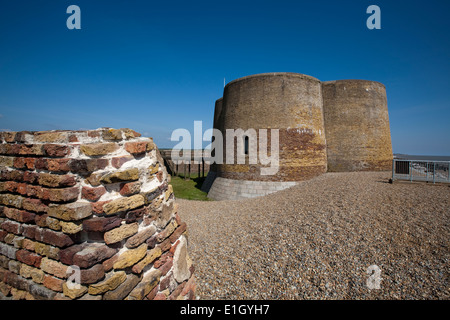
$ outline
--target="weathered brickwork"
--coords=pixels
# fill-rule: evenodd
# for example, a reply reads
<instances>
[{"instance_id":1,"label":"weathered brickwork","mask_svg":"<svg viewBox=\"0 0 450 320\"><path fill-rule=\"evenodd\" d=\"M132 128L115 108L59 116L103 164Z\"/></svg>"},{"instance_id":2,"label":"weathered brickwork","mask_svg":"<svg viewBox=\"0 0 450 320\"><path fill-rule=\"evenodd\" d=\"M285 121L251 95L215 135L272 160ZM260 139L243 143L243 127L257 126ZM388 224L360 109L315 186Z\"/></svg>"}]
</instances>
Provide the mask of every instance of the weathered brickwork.
<instances>
[{"instance_id":1,"label":"weathered brickwork","mask_svg":"<svg viewBox=\"0 0 450 320\"><path fill-rule=\"evenodd\" d=\"M393 156L385 85L377 82L357 80L341 80L323 83L324 109L324 116L327 142L328 164L328 172L373 171L391 171Z\"/></svg>"},{"instance_id":2,"label":"weathered brickwork","mask_svg":"<svg viewBox=\"0 0 450 320\"><path fill-rule=\"evenodd\" d=\"M312 77L294 73L269 73L249 76L232 81L225 87L223 97L215 102L214 128L220 130L224 136L223 155L227 158L226 139L226 130L249 129L279 129L279 165L277 173L272 175L261 175L262 163L251 164L247 155L245 164L237 164L237 144L233 150L234 164L228 163L212 165L204 191L208 191L212 187L209 197L216 200L243 198L248 197L249 192L239 187L240 183L234 181L284 182L308 180L326 172L375 171L390 171L393 158L385 86L377 82L361 80L349 80L322 82ZM226 179L218 187L214 181L216 176ZM256 146L250 144L249 152L256 151ZM224 192L226 185L234 189L229 192ZM270 151L270 138L267 143L267 151ZM253 188L251 183L247 188Z\"/></svg>"},{"instance_id":3,"label":"weathered brickwork","mask_svg":"<svg viewBox=\"0 0 450 320\"><path fill-rule=\"evenodd\" d=\"M87 131L0 132L0 299L49 299L114 300L191 299L195 298L194 267L187 253L187 228L178 215L170 179L158 150L151 138L143 138L134 130L103 128ZM78 271L79 280L78 286L72 285L72 276Z\"/></svg>"},{"instance_id":4,"label":"weathered brickwork","mask_svg":"<svg viewBox=\"0 0 450 320\"><path fill-rule=\"evenodd\" d=\"M221 113L215 116L215 126L223 132L227 129L255 129L258 134L260 129L267 129L269 138L267 145L270 152L270 129L279 129L279 172L275 175L269 176L260 174L260 169L265 166L260 163L249 165L220 164L216 166L220 176L225 178L258 181L302 181L327 172L327 162L326 145L322 106L323 104L321 84L319 80L309 76L293 73L271 73L244 77L228 83L224 90L223 101L217 100L215 110ZM226 134L224 133L224 156L226 157ZM255 147L250 144L250 150ZM237 146L233 150L237 153Z\"/></svg>"}]
</instances>

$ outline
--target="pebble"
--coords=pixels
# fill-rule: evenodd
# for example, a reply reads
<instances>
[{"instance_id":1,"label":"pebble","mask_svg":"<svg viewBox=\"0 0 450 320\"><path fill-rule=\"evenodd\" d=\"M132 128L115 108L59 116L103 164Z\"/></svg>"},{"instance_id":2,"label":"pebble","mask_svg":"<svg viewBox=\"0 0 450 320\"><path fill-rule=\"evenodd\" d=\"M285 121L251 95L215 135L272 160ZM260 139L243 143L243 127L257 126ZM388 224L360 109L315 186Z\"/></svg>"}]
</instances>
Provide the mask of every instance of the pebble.
<instances>
[{"instance_id":1,"label":"pebble","mask_svg":"<svg viewBox=\"0 0 450 320\"><path fill-rule=\"evenodd\" d=\"M180 217L188 223L189 253L196 267L197 293L200 299L439 299L450 299L449 241L450 237L450 188L446 186L401 183L389 184L390 173L374 173L328 173L309 181L301 182L297 186L260 198L236 201L204 202L178 199ZM369 289L367 285L369 277L374 276L367 273L368 268L375 265L381 269L380 289Z\"/></svg>"}]
</instances>

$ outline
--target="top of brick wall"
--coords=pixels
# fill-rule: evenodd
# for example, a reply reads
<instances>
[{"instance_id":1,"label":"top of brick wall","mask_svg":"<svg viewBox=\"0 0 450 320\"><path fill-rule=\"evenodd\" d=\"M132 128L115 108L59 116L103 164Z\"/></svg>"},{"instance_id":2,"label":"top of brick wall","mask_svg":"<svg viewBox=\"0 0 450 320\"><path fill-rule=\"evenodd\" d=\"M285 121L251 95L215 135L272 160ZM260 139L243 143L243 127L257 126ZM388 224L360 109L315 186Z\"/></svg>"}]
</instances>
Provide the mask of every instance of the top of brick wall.
<instances>
[{"instance_id":1,"label":"top of brick wall","mask_svg":"<svg viewBox=\"0 0 450 320\"><path fill-rule=\"evenodd\" d=\"M141 136L141 134L131 129L125 128L121 129L103 128L99 128L101 129L82 131L59 130L49 131L31 131L9 132L0 132L0 143L32 143L36 144L43 143L61 143L65 144L70 143L92 143L101 142L105 140L116 141L129 140Z\"/></svg>"}]
</instances>

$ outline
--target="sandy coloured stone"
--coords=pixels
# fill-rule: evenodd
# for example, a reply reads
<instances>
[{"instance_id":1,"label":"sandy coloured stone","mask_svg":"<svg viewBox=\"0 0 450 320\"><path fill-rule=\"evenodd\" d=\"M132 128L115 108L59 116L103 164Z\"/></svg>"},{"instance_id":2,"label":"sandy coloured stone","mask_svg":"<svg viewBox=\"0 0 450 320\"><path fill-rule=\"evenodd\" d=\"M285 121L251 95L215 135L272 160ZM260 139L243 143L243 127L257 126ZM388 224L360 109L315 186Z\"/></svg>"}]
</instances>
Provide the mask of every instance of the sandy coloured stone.
<instances>
[{"instance_id":1,"label":"sandy coloured stone","mask_svg":"<svg viewBox=\"0 0 450 320\"><path fill-rule=\"evenodd\" d=\"M167 238L174 232L178 225L175 219L172 219L169 223L165 228L165 229L158 234L156 236L156 240L157 238L158 242L161 242Z\"/></svg>"},{"instance_id":2,"label":"sandy coloured stone","mask_svg":"<svg viewBox=\"0 0 450 320\"><path fill-rule=\"evenodd\" d=\"M146 255L147 249L147 244L142 244L142 245L135 249L130 249L124 252L119 256L118 260L114 263L113 268L116 269L124 269L133 265L139 261Z\"/></svg>"},{"instance_id":3,"label":"sandy coloured stone","mask_svg":"<svg viewBox=\"0 0 450 320\"><path fill-rule=\"evenodd\" d=\"M43 132L38 132L34 134L34 140L37 142L46 142L53 143L58 142L62 143L63 142L67 142L67 133L63 132L51 132L41 131Z\"/></svg>"},{"instance_id":4,"label":"sandy coloured stone","mask_svg":"<svg viewBox=\"0 0 450 320\"><path fill-rule=\"evenodd\" d=\"M126 280L127 277L125 272L123 271L119 271L117 272L113 272L113 274L109 276L103 281L89 286L88 293L92 295L96 295L104 293L115 289Z\"/></svg>"},{"instance_id":5,"label":"sandy coloured stone","mask_svg":"<svg viewBox=\"0 0 450 320\"><path fill-rule=\"evenodd\" d=\"M104 240L106 244L110 244L118 242L123 240L137 233L139 228L139 224L136 222L134 223L128 224L124 224L119 227L113 229L109 231L104 234Z\"/></svg>"},{"instance_id":6,"label":"sandy coloured stone","mask_svg":"<svg viewBox=\"0 0 450 320\"><path fill-rule=\"evenodd\" d=\"M168 187L167 191L165 193L164 197L165 201L168 201L169 197L173 194L173 189L172 185L169 184Z\"/></svg>"},{"instance_id":7,"label":"sandy coloured stone","mask_svg":"<svg viewBox=\"0 0 450 320\"><path fill-rule=\"evenodd\" d=\"M186 280L190 278L190 268L191 262L189 257L187 253L187 242L184 236L180 237L180 242L177 247L174 254L173 263L174 267L173 268L173 272L175 280L179 283L181 283Z\"/></svg>"},{"instance_id":8,"label":"sandy coloured stone","mask_svg":"<svg viewBox=\"0 0 450 320\"><path fill-rule=\"evenodd\" d=\"M112 129L107 129L103 130L102 137L106 140L122 140L122 131L118 129L114 129L110 128Z\"/></svg>"},{"instance_id":9,"label":"sandy coloured stone","mask_svg":"<svg viewBox=\"0 0 450 320\"><path fill-rule=\"evenodd\" d=\"M89 216L92 214L92 208L90 203L75 202L73 203L50 207L47 212L49 216L59 219L70 221L80 220Z\"/></svg>"},{"instance_id":10,"label":"sandy coloured stone","mask_svg":"<svg viewBox=\"0 0 450 320\"><path fill-rule=\"evenodd\" d=\"M62 279L67 278L67 270L68 266L64 265L61 263L45 257L41 260L40 268L45 272L55 276Z\"/></svg>"},{"instance_id":11,"label":"sandy coloured stone","mask_svg":"<svg viewBox=\"0 0 450 320\"><path fill-rule=\"evenodd\" d=\"M92 144L85 144L80 146L80 148L81 152L88 156L100 156L108 154L113 152L117 150L119 147L116 143L96 143Z\"/></svg>"},{"instance_id":12,"label":"sandy coloured stone","mask_svg":"<svg viewBox=\"0 0 450 320\"><path fill-rule=\"evenodd\" d=\"M159 163L155 163L157 164L148 167L148 172L150 175L155 174L159 171Z\"/></svg>"},{"instance_id":13,"label":"sandy coloured stone","mask_svg":"<svg viewBox=\"0 0 450 320\"><path fill-rule=\"evenodd\" d=\"M37 268L32 267L27 265L28 264L21 264L20 269L20 275L26 278L31 278L34 282L39 283L43 283L44 279L44 275L45 275L43 271Z\"/></svg>"},{"instance_id":14,"label":"sandy coloured stone","mask_svg":"<svg viewBox=\"0 0 450 320\"><path fill-rule=\"evenodd\" d=\"M152 289L155 288L159 281L161 275L161 271L157 269L155 269L151 271L143 278L142 282L137 285L130 293L126 300L141 300L148 294L149 294Z\"/></svg>"},{"instance_id":15,"label":"sandy coloured stone","mask_svg":"<svg viewBox=\"0 0 450 320\"><path fill-rule=\"evenodd\" d=\"M38 179L38 183L41 185L49 187L64 187L73 186L76 184L76 180L74 176L66 175L59 175L48 173L39 173Z\"/></svg>"},{"instance_id":16,"label":"sandy coloured stone","mask_svg":"<svg viewBox=\"0 0 450 320\"><path fill-rule=\"evenodd\" d=\"M103 296L104 301L105 300L121 300L125 298L131 291L140 282L142 278L142 275L128 274L126 280L119 286L115 289L111 291L107 291Z\"/></svg>"},{"instance_id":17,"label":"sandy coloured stone","mask_svg":"<svg viewBox=\"0 0 450 320\"><path fill-rule=\"evenodd\" d=\"M46 222L46 226L51 229L57 231L61 230L60 220L50 217L46 217L45 222Z\"/></svg>"},{"instance_id":18,"label":"sandy coloured stone","mask_svg":"<svg viewBox=\"0 0 450 320\"><path fill-rule=\"evenodd\" d=\"M132 267L132 271L135 273L141 273L144 268L151 263L161 256L162 252L160 247L157 247L147 252L145 258L140 261Z\"/></svg>"},{"instance_id":19,"label":"sandy coloured stone","mask_svg":"<svg viewBox=\"0 0 450 320\"><path fill-rule=\"evenodd\" d=\"M81 223L75 224L77 223L61 221L59 223L61 227L61 231L68 234L75 234L82 231L83 228Z\"/></svg>"},{"instance_id":20,"label":"sandy coloured stone","mask_svg":"<svg viewBox=\"0 0 450 320\"><path fill-rule=\"evenodd\" d=\"M67 284L67 282L64 282L63 285L63 294L68 297L72 299L75 299L82 296L83 295L88 291L88 288L79 284L71 284L73 283Z\"/></svg>"},{"instance_id":21,"label":"sandy coloured stone","mask_svg":"<svg viewBox=\"0 0 450 320\"><path fill-rule=\"evenodd\" d=\"M105 214L109 215L124 211L126 211L134 209L144 205L144 198L142 195L138 194L139 195L134 195L129 197L117 199L110 202L104 205L103 207Z\"/></svg>"},{"instance_id":22,"label":"sandy coloured stone","mask_svg":"<svg viewBox=\"0 0 450 320\"><path fill-rule=\"evenodd\" d=\"M103 183L107 184L126 181L134 181L139 179L139 170L136 168L131 168L126 170L113 172L101 177L100 182Z\"/></svg>"}]
</instances>

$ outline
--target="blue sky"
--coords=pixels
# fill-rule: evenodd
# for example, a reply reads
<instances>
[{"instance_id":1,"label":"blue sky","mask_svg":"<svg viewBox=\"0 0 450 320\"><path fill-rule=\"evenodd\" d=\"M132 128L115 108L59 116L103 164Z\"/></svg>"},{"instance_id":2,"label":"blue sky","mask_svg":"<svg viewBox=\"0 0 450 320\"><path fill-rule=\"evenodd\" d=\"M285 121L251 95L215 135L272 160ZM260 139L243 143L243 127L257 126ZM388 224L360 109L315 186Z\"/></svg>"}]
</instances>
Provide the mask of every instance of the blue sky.
<instances>
[{"instance_id":1,"label":"blue sky","mask_svg":"<svg viewBox=\"0 0 450 320\"><path fill-rule=\"evenodd\" d=\"M185 128L193 132L193 120L203 120L204 129L211 127L215 100L223 95L223 82L252 74L270 72L296 72L311 75L323 81L342 79L365 79L383 82L387 88L393 147L396 153L450 155L450 18L450 1L356 0L324 1L265 1L214 1L162 1L50 0L30 1L14 0L0 4L0 130L94 129L99 127L130 128L154 138L159 147L171 147L170 136L175 128ZM381 8L382 30L368 30L366 8L373 3ZM70 30L66 28L67 8L71 3L81 7L81 30Z\"/></svg>"}]
</instances>

